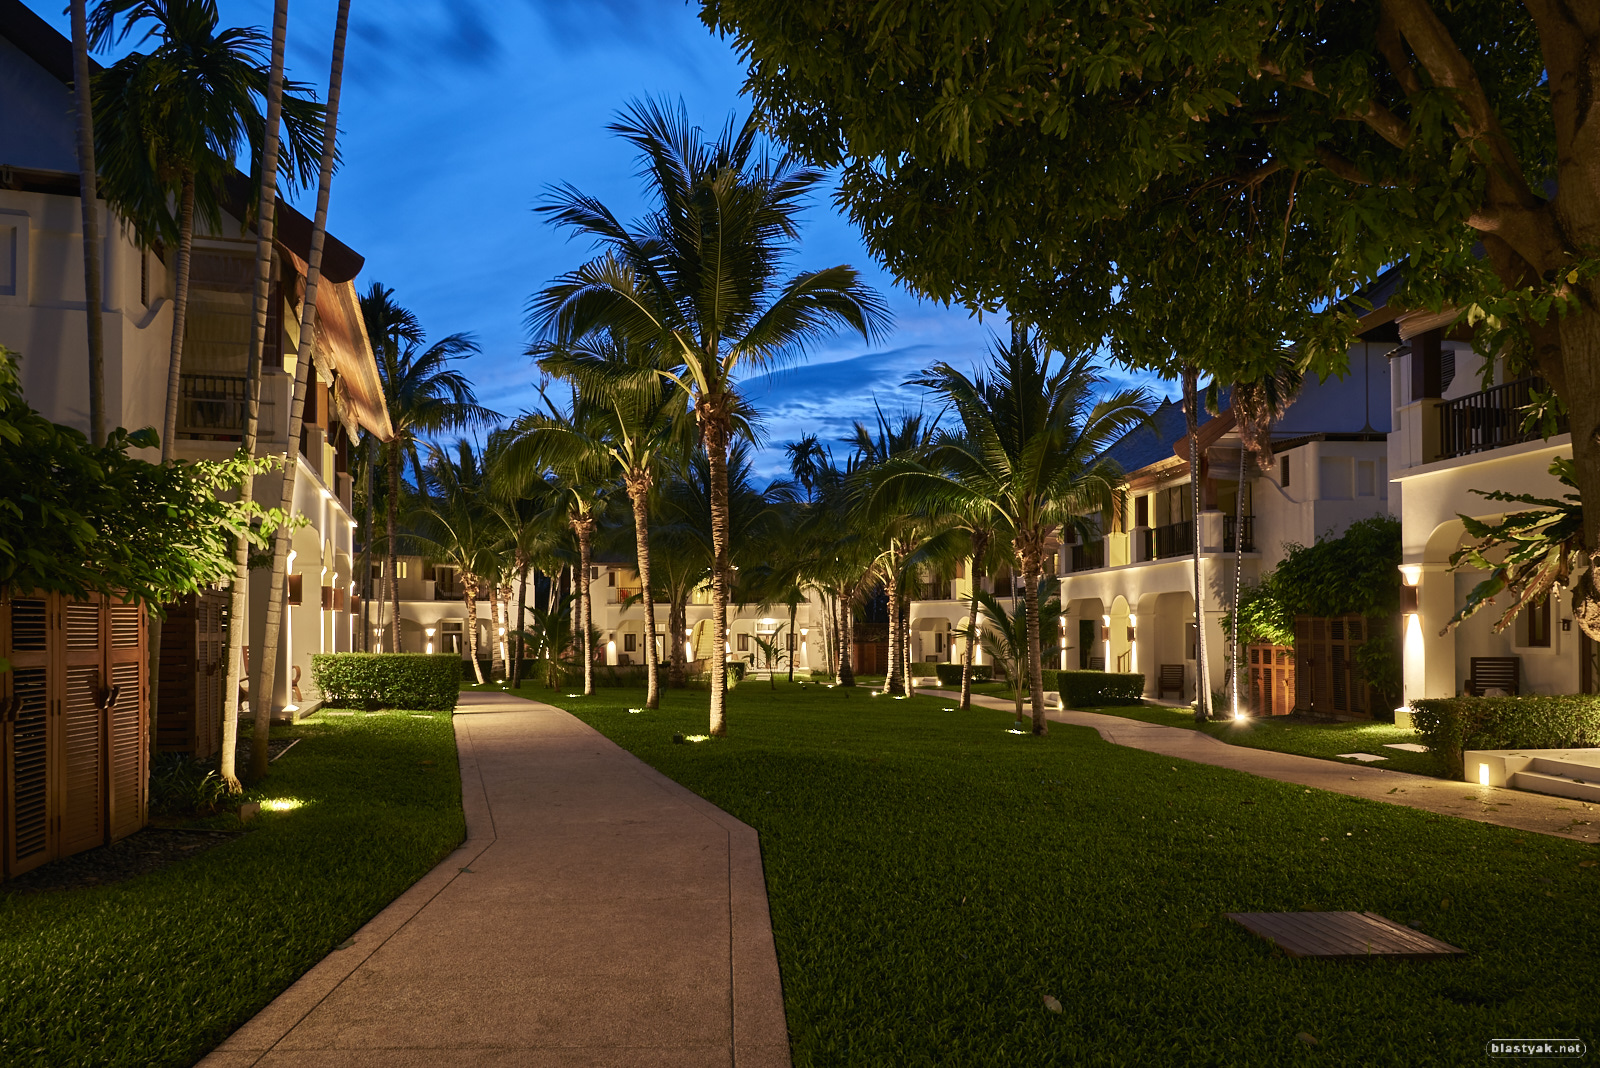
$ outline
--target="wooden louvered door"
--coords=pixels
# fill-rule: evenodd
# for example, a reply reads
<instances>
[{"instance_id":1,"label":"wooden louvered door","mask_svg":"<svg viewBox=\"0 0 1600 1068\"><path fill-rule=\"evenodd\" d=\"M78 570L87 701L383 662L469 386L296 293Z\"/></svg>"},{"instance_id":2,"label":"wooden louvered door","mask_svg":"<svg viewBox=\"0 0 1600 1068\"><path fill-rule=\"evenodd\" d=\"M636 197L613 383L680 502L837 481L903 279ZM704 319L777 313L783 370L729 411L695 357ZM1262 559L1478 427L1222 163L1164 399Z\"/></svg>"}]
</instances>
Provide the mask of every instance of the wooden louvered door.
<instances>
[{"instance_id":1,"label":"wooden louvered door","mask_svg":"<svg viewBox=\"0 0 1600 1068\"><path fill-rule=\"evenodd\" d=\"M11 661L12 671L0 675L0 783L0 813L4 843L4 874L11 877L41 865L56 855L52 790L54 779L50 765L51 692L50 599L44 596L6 597L0 600L0 649Z\"/></svg>"},{"instance_id":2,"label":"wooden louvered door","mask_svg":"<svg viewBox=\"0 0 1600 1068\"><path fill-rule=\"evenodd\" d=\"M107 760L107 827L109 841L117 840L144 826L146 805L145 788L147 779L146 668L144 609L140 605L119 603L113 599L107 608L109 642L105 646L109 687L105 716Z\"/></svg>"},{"instance_id":3,"label":"wooden louvered door","mask_svg":"<svg viewBox=\"0 0 1600 1068\"><path fill-rule=\"evenodd\" d=\"M105 719L105 614L99 602L56 601L62 628L62 684L57 701L55 751L59 759L58 804L61 855L68 855L106 842L107 738Z\"/></svg>"}]
</instances>

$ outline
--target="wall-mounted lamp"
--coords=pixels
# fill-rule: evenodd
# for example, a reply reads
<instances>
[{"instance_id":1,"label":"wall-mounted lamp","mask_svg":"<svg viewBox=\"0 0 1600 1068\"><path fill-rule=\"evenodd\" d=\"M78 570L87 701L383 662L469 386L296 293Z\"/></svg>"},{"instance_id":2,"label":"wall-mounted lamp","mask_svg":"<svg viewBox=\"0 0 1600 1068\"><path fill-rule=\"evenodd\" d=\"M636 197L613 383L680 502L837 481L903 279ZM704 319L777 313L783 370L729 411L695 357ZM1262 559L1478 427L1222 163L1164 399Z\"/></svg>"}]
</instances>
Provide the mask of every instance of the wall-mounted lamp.
<instances>
[{"instance_id":1,"label":"wall-mounted lamp","mask_svg":"<svg viewBox=\"0 0 1600 1068\"><path fill-rule=\"evenodd\" d=\"M425 632L427 640L426 647L427 654L431 654L434 652L433 641L436 632L436 628L432 627L426 627Z\"/></svg>"}]
</instances>

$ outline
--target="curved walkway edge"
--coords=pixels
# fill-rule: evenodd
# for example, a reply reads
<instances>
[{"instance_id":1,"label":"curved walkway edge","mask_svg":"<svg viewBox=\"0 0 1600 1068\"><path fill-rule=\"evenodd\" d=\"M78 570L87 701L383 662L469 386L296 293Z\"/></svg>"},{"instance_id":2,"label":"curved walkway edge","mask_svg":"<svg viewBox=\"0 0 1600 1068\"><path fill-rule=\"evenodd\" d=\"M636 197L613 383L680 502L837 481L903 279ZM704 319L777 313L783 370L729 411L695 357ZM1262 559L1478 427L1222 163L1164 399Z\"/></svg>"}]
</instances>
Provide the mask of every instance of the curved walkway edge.
<instances>
[{"instance_id":1,"label":"curved walkway edge","mask_svg":"<svg viewBox=\"0 0 1600 1068\"><path fill-rule=\"evenodd\" d=\"M654 770L560 708L507 695L463 693L455 718L467 829L466 842L201 1061L204 1068L366 1066L633 1066L787 1068L791 1060L757 832Z\"/></svg>"},{"instance_id":2,"label":"curved walkway edge","mask_svg":"<svg viewBox=\"0 0 1600 1068\"><path fill-rule=\"evenodd\" d=\"M1503 788L1487 787L1379 768L1229 744L1202 731L1161 725L1114 715L1070 710L1049 710L1046 715L1049 721L1093 728L1108 742L1193 762L1228 768L1257 776L1454 817L1589 843L1600 841L1600 806L1587 802ZM974 694L974 702L996 710L1012 711L1013 703ZM959 699L959 692L921 689L921 694Z\"/></svg>"}]
</instances>

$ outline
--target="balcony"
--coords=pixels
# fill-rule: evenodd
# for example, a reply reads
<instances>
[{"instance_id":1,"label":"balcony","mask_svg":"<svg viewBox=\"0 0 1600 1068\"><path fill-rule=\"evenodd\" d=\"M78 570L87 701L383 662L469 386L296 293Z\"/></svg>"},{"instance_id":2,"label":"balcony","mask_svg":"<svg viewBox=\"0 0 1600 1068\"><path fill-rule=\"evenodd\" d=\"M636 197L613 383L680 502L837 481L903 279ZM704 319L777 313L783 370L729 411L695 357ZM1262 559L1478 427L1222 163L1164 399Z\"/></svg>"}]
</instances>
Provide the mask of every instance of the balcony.
<instances>
[{"instance_id":1,"label":"balcony","mask_svg":"<svg viewBox=\"0 0 1600 1068\"><path fill-rule=\"evenodd\" d=\"M247 414L248 380L245 376L182 374L180 378L180 401L176 427L178 437L193 440L241 441ZM258 411L259 432L268 437L275 424L275 404L268 390L263 390L262 402Z\"/></svg>"},{"instance_id":2,"label":"balcony","mask_svg":"<svg viewBox=\"0 0 1600 1068\"><path fill-rule=\"evenodd\" d=\"M1147 558L1154 559L1165 559L1193 554L1194 530L1192 519L1180 522L1156 527L1149 531L1152 546Z\"/></svg>"},{"instance_id":3,"label":"balcony","mask_svg":"<svg viewBox=\"0 0 1600 1068\"><path fill-rule=\"evenodd\" d=\"M1073 573L1098 569L1105 566L1105 539L1097 539L1091 542L1071 545L1070 569Z\"/></svg>"},{"instance_id":4,"label":"balcony","mask_svg":"<svg viewBox=\"0 0 1600 1068\"><path fill-rule=\"evenodd\" d=\"M1224 552L1231 553L1236 552L1236 532L1238 524L1234 516L1224 515ZM1255 551L1253 536L1253 516L1245 516L1243 522L1243 545L1241 551L1248 553Z\"/></svg>"},{"instance_id":5,"label":"balcony","mask_svg":"<svg viewBox=\"0 0 1600 1068\"><path fill-rule=\"evenodd\" d=\"M613 589L614 596L612 602L618 605L626 605L633 598L641 595L641 589L637 587L628 587L618 586Z\"/></svg>"},{"instance_id":6,"label":"balcony","mask_svg":"<svg viewBox=\"0 0 1600 1068\"><path fill-rule=\"evenodd\" d=\"M1524 411L1532 402L1533 390L1545 391L1548 387L1542 379L1531 376L1442 403L1438 408L1440 438L1439 459L1448 459L1538 439L1543 436L1538 429L1523 431ZM1557 425L1557 432L1565 432L1570 428L1564 416Z\"/></svg>"},{"instance_id":7,"label":"balcony","mask_svg":"<svg viewBox=\"0 0 1600 1068\"><path fill-rule=\"evenodd\" d=\"M908 591L912 600L925 601L942 601L955 599L952 584L949 580L932 580L913 584Z\"/></svg>"}]
</instances>

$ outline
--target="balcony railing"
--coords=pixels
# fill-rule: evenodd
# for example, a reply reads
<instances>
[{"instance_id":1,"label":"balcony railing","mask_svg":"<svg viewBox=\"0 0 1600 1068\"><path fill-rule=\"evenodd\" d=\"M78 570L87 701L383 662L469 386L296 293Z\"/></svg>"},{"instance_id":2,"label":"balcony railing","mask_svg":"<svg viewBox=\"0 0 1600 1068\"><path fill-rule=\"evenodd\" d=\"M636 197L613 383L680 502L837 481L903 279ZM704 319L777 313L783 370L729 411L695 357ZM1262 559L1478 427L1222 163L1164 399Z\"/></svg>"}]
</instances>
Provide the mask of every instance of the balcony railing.
<instances>
[{"instance_id":1,"label":"balcony railing","mask_svg":"<svg viewBox=\"0 0 1600 1068\"><path fill-rule=\"evenodd\" d=\"M953 600L953 595L952 583L948 580L933 580L916 583L909 591L913 600Z\"/></svg>"},{"instance_id":2,"label":"balcony railing","mask_svg":"<svg viewBox=\"0 0 1600 1068\"><path fill-rule=\"evenodd\" d=\"M1532 402L1532 392L1549 388L1542 379L1531 376L1449 401L1439 405L1440 448L1439 459L1447 459L1534 440L1542 436L1538 429L1524 431L1525 410ZM1557 432L1569 430L1564 416L1557 425Z\"/></svg>"},{"instance_id":3,"label":"balcony railing","mask_svg":"<svg viewBox=\"0 0 1600 1068\"><path fill-rule=\"evenodd\" d=\"M1105 566L1104 539L1098 539L1090 542L1071 545L1071 572L1077 572L1098 569Z\"/></svg>"},{"instance_id":4,"label":"balcony railing","mask_svg":"<svg viewBox=\"0 0 1600 1068\"><path fill-rule=\"evenodd\" d=\"M1231 553L1236 551L1235 537L1238 524L1235 516L1224 515L1224 552ZM1243 552L1255 552L1253 536L1253 516L1245 516L1243 522Z\"/></svg>"},{"instance_id":5,"label":"balcony railing","mask_svg":"<svg viewBox=\"0 0 1600 1068\"><path fill-rule=\"evenodd\" d=\"M1192 521L1185 521L1156 527L1151 531L1153 544L1152 559L1163 559L1192 554L1193 550L1194 529Z\"/></svg>"},{"instance_id":6,"label":"balcony railing","mask_svg":"<svg viewBox=\"0 0 1600 1068\"><path fill-rule=\"evenodd\" d=\"M620 605L624 605L633 597L640 595L641 591L638 587L624 587L620 586L613 589L614 596L613 603Z\"/></svg>"},{"instance_id":7,"label":"balcony railing","mask_svg":"<svg viewBox=\"0 0 1600 1068\"><path fill-rule=\"evenodd\" d=\"M177 424L178 436L190 439L241 440L246 419L248 380L245 376L182 374L180 378L180 403ZM259 423L264 428L271 426L274 404L264 398L259 410Z\"/></svg>"}]
</instances>

